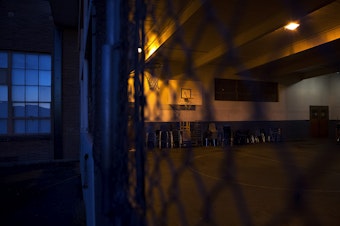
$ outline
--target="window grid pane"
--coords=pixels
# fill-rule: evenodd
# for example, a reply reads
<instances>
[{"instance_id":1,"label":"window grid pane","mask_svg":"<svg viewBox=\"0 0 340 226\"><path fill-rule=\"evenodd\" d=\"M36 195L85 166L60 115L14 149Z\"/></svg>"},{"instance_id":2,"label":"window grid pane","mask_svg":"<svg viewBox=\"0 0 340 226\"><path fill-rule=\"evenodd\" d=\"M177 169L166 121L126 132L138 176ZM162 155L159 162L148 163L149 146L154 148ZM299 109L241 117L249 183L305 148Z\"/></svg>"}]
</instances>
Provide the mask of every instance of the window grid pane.
<instances>
[{"instance_id":1,"label":"window grid pane","mask_svg":"<svg viewBox=\"0 0 340 226\"><path fill-rule=\"evenodd\" d=\"M39 129L38 131L39 125L39 120L27 120L26 123L26 132L30 134L34 134L38 133Z\"/></svg>"},{"instance_id":2,"label":"window grid pane","mask_svg":"<svg viewBox=\"0 0 340 226\"><path fill-rule=\"evenodd\" d=\"M39 103L39 117L50 117L50 103Z\"/></svg>"},{"instance_id":3,"label":"window grid pane","mask_svg":"<svg viewBox=\"0 0 340 226\"><path fill-rule=\"evenodd\" d=\"M51 87L45 86L40 86L39 89L39 101L42 102L50 102L51 100Z\"/></svg>"},{"instance_id":4,"label":"window grid pane","mask_svg":"<svg viewBox=\"0 0 340 226\"><path fill-rule=\"evenodd\" d=\"M42 70L51 70L51 56L47 55L40 55L39 58L39 68Z\"/></svg>"},{"instance_id":5,"label":"window grid pane","mask_svg":"<svg viewBox=\"0 0 340 226\"><path fill-rule=\"evenodd\" d=\"M34 117L38 117L38 111L39 113L38 104L36 103L29 103L31 104L27 104L26 107L26 117L30 117L28 118Z\"/></svg>"},{"instance_id":6,"label":"window grid pane","mask_svg":"<svg viewBox=\"0 0 340 226\"><path fill-rule=\"evenodd\" d=\"M14 133L19 134L23 134L27 131L26 130L25 120L14 120Z\"/></svg>"},{"instance_id":7,"label":"window grid pane","mask_svg":"<svg viewBox=\"0 0 340 226\"><path fill-rule=\"evenodd\" d=\"M13 69L12 72L12 84L15 85L24 85L25 83L25 70L23 69Z\"/></svg>"},{"instance_id":8,"label":"window grid pane","mask_svg":"<svg viewBox=\"0 0 340 226\"><path fill-rule=\"evenodd\" d=\"M12 58L12 68L25 68L25 54L19 53L13 53Z\"/></svg>"},{"instance_id":9,"label":"window grid pane","mask_svg":"<svg viewBox=\"0 0 340 226\"><path fill-rule=\"evenodd\" d=\"M25 86L12 86L12 100L14 101L18 101L22 102L25 101Z\"/></svg>"},{"instance_id":10,"label":"window grid pane","mask_svg":"<svg viewBox=\"0 0 340 226\"><path fill-rule=\"evenodd\" d=\"M7 118L8 116L8 102L6 101L0 101L0 118Z\"/></svg>"},{"instance_id":11,"label":"window grid pane","mask_svg":"<svg viewBox=\"0 0 340 226\"><path fill-rule=\"evenodd\" d=\"M25 117L26 108L25 103L13 103L13 113L14 117Z\"/></svg>"},{"instance_id":12,"label":"window grid pane","mask_svg":"<svg viewBox=\"0 0 340 226\"><path fill-rule=\"evenodd\" d=\"M39 120L39 132L42 133L50 133L51 131L51 124L50 120Z\"/></svg>"},{"instance_id":13,"label":"window grid pane","mask_svg":"<svg viewBox=\"0 0 340 226\"><path fill-rule=\"evenodd\" d=\"M0 52L0 68L8 68L8 53L6 52Z\"/></svg>"},{"instance_id":14,"label":"window grid pane","mask_svg":"<svg viewBox=\"0 0 340 226\"><path fill-rule=\"evenodd\" d=\"M31 69L37 69L39 68L39 64L38 55L29 54L28 56L27 54L26 61L26 68Z\"/></svg>"},{"instance_id":15,"label":"window grid pane","mask_svg":"<svg viewBox=\"0 0 340 226\"><path fill-rule=\"evenodd\" d=\"M8 73L6 69L0 69L0 85L7 85L8 75L7 75Z\"/></svg>"},{"instance_id":16,"label":"window grid pane","mask_svg":"<svg viewBox=\"0 0 340 226\"><path fill-rule=\"evenodd\" d=\"M47 71L41 70L39 72L39 85L47 86L51 86L51 71Z\"/></svg>"},{"instance_id":17,"label":"window grid pane","mask_svg":"<svg viewBox=\"0 0 340 226\"><path fill-rule=\"evenodd\" d=\"M5 119L0 119L0 134L2 135L3 134L7 134L8 133L7 130L7 120Z\"/></svg>"},{"instance_id":18,"label":"window grid pane","mask_svg":"<svg viewBox=\"0 0 340 226\"><path fill-rule=\"evenodd\" d=\"M26 86L26 101L33 102L31 101L35 102L38 101L38 86Z\"/></svg>"},{"instance_id":19,"label":"window grid pane","mask_svg":"<svg viewBox=\"0 0 340 226\"><path fill-rule=\"evenodd\" d=\"M8 87L5 85L0 85L0 102L3 101L8 101Z\"/></svg>"},{"instance_id":20,"label":"window grid pane","mask_svg":"<svg viewBox=\"0 0 340 226\"><path fill-rule=\"evenodd\" d=\"M26 73L26 85L38 85L38 70L27 70Z\"/></svg>"}]
</instances>

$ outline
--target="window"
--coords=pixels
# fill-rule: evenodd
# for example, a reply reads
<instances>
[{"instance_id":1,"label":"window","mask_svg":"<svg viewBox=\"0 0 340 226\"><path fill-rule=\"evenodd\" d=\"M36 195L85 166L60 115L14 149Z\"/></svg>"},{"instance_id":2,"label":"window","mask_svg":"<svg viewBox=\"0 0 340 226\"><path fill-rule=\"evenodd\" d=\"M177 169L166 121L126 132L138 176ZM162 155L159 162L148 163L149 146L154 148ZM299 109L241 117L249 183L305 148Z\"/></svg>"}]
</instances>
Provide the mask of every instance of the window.
<instances>
[{"instance_id":1,"label":"window","mask_svg":"<svg viewBox=\"0 0 340 226\"><path fill-rule=\"evenodd\" d=\"M10 52L0 51L0 135L31 134L43 134L50 133L51 129L51 56L47 54L26 53L18 52Z\"/></svg>"},{"instance_id":2,"label":"window","mask_svg":"<svg viewBox=\"0 0 340 226\"><path fill-rule=\"evenodd\" d=\"M4 52L0 52L0 134L6 134L8 133L7 129L8 125L7 126L8 110L8 84L7 80L8 76L8 54Z\"/></svg>"},{"instance_id":3,"label":"window","mask_svg":"<svg viewBox=\"0 0 340 226\"><path fill-rule=\"evenodd\" d=\"M278 102L278 84L274 82L254 81L245 80L223 79L215 79L215 100L230 101L245 101L268 102Z\"/></svg>"}]
</instances>

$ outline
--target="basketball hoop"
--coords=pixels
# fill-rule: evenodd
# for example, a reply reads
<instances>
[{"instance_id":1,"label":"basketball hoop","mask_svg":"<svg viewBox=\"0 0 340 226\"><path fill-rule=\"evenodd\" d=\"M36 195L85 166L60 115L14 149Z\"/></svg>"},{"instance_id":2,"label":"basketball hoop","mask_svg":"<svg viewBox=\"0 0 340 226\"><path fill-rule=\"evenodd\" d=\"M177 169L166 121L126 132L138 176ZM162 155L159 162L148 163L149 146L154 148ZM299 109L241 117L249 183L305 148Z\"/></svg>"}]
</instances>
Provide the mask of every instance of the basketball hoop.
<instances>
[{"instance_id":1,"label":"basketball hoop","mask_svg":"<svg viewBox=\"0 0 340 226\"><path fill-rule=\"evenodd\" d=\"M149 73L145 73L145 76L148 82L150 89L150 90L154 91L158 91L159 89L158 82L159 78L155 76L153 76Z\"/></svg>"},{"instance_id":2,"label":"basketball hoop","mask_svg":"<svg viewBox=\"0 0 340 226\"><path fill-rule=\"evenodd\" d=\"M186 110L190 110L191 106L190 103L190 99L186 97L184 99L183 97L184 103L184 109Z\"/></svg>"}]
</instances>

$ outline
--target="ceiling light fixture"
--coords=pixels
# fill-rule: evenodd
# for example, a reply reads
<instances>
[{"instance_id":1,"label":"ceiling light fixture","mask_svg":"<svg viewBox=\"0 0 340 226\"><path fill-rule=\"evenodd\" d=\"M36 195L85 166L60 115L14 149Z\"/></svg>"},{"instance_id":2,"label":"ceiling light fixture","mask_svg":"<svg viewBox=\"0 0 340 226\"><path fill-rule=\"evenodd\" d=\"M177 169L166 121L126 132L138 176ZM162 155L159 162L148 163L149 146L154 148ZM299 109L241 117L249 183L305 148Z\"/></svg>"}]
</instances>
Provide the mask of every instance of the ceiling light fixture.
<instances>
[{"instance_id":1,"label":"ceiling light fixture","mask_svg":"<svg viewBox=\"0 0 340 226\"><path fill-rule=\"evenodd\" d=\"M296 22L291 22L289 23L285 26L284 27L285 29L292 30L292 31L298 29L296 28L300 26L300 24Z\"/></svg>"}]
</instances>

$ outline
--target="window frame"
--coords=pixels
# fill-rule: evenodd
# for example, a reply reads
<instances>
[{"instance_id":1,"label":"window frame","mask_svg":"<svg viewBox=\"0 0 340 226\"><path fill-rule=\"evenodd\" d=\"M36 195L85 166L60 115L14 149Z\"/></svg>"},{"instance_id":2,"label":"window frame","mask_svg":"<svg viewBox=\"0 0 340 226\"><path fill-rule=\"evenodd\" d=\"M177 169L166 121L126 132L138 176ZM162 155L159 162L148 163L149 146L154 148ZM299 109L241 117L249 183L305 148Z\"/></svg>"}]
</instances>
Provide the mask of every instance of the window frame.
<instances>
[{"instance_id":1,"label":"window frame","mask_svg":"<svg viewBox=\"0 0 340 226\"><path fill-rule=\"evenodd\" d=\"M0 71L7 71L4 73L7 87L7 115L0 116L0 120L6 120L5 124L6 128L1 132L0 130L0 137L14 136L25 137L43 137L50 136L52 132L53 98L53 85L52 54L48 53L29 52L21 51L14 51L0 50L0 53L4 53L7 54L7 68L0 67ZM21 85L14 82L14 71L19 68L15 66L13 59L17 53L18 57L21 54L24 58L24 67L20 66L24 74L24 82L21 81ZM21 100L15 99L14 91L17 87L25 91ZM25 60L31 58L36 58L38 61L32 66L28 65L28 61ZM33 72L37 77L27 81L27 76L29 72ZM36 92L36 96L32 99L27 99L30 94L30 88ZM22 130L16 130L16 126L19 122L24 123ZM43 59L48 67L42 66L45 64L39 64L41 59ZM43 75L48 77L46 78L39 77ZM0 66L5 66L0 63Z\"/></svg>"},{"instance_id":2,"label":"window frame","mask_svg":"<svg viewBox=\"0 0 340 226\"><path fill-rule=\"evenodd\" d=\"M279 88L277 82L262 81L254 80L246 80L228 79L214 78L214 92L215 96L214 97L215 101L238 101L259 102L279 102Z\"/></svg>"}]
</instances>

